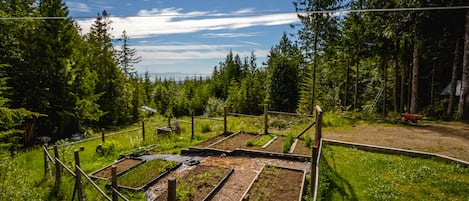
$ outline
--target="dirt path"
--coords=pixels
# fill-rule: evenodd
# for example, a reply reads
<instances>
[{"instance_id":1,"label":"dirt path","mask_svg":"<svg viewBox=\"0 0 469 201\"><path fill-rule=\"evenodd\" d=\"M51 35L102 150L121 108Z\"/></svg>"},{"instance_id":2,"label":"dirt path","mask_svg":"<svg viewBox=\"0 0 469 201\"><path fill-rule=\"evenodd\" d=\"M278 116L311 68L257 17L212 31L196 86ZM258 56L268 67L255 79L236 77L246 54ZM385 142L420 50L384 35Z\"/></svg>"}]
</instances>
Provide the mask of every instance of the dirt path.
<instances>
[{"instance_id":1,"label":"dirt path","mask_svg":"<svg viewBox=\"0 0 469 201\"><path fill-rule=\"evenodd\" d=\"M360 143L384 146L414 150L423 151L440 154L464 160L469 162L469 125L460 123L443 123L423 122L421 126L414 126L397 124L393 125L377 124L373 125L361 124L354 127L350 126L341 128L323 128L323 137L327 139L332 139Z\"/></svg>"}]
</instances>

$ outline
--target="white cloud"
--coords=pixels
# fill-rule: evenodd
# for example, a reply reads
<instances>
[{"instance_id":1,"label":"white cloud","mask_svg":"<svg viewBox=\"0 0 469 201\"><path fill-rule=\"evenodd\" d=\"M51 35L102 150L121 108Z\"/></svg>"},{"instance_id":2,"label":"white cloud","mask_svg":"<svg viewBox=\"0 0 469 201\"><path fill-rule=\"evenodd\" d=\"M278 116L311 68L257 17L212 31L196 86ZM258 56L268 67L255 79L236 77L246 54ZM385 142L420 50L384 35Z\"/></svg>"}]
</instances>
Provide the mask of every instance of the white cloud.
<instances>
[{"instance_id":1,"label":"white cloud","mask_svg":"<svg viewBox=\"0 0 469 201\"><path fill-rule=\"evenodd\" d=\"M86 4L79 2L68 2L66 3L70 11L85 12L89 12L91 11L90 7Z\"/></svg>"},{"instance_id":2,"label":"white cloud","mask_svg":"<svg viewBox=\"0 0 469 201\"><path fill-rule=\"evenodd\" d=\"M246 16L240 15L233 15L216 13L200 11L186 12L179 8L169 8L159 9L155 8L150 10L143 10L139 11L138 16L132 17L111 17L113 27L112 36L120 36L123 30L126 30L129 37L134 38L144 38L157 35L191 33L202 31L225 30L234 30L244 28L259 26L270 26L297 23L298 19L295 13L264 13ZM77 20L84 32L88 32L91 25L95 19ZM252 11L244 9L236 12L246 13Z\"/></svg>"},{"instance_id":3,"label":"white cloud","mask_svg":"<svg viewBox=\"0 0 469 201\"><path fill-rule=\"evenodd\" d=\"M239 51L232 50L238 48L244 49L245 45L216 45L194 44L162 44L164 45L150 46L132 46L138 51L138 55L142 57L142 65L153 64L168 64L185 63L196 60L203 60L216 59L221 60L226 57L227 53L231 50L236 54L238 54L242 57L250 55L252 52L247 50ZM254 49L256 55L267 55L270 50L258 49Z\"/></svg>"},{"instance_id":4,"label":"white cloud","mask_svg":"<svg viewBox=\"0 0 469 201\"><path fill-rule=\"evenodd\" d=\"M211 38L233 38L246 37L250 37L257 36L262 32L252 32L248 33L211 33L203 34L203 36Z\"/></svg>"}]
</instances>

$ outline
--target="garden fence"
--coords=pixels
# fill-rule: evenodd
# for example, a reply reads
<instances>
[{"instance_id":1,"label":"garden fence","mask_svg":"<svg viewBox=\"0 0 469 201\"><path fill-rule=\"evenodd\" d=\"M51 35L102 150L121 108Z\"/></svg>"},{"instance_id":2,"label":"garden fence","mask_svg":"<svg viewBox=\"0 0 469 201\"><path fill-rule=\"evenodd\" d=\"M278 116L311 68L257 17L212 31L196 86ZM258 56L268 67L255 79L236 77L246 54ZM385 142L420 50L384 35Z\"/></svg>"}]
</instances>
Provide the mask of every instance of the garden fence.
<instances>
[{"instance_id":1,"label":"garden fence","mask_svg":"<svg viewBox=\"0 0 469 201\"><path fill-rule=\"evenodd\" d=\"M52 172L49 166L51 162L55 167L55 185L58 191L61 185L62 177L62 169L65 169L67 173L74 177L75 181L75 185L73 193L72 200L74 200L76 194L79 201L84 201L83 189L82 176L103 196L103 198L109 201L117 201L119 197L124 200L129 201L121 193L117 191L117 181L117 177L115 173L115 165L113 168L112 181L111 191L112 189L112 198L107 195L81 168L80 165L79 150L74 150L75 162L75 171L73 171L62 162L59 158L58 150L58 146L54 144L54 157L51 156L48 150L46 145L43 146L44 156L44 168L45 178L49 173L52 178Z\"/></svg>"}]
</instances>

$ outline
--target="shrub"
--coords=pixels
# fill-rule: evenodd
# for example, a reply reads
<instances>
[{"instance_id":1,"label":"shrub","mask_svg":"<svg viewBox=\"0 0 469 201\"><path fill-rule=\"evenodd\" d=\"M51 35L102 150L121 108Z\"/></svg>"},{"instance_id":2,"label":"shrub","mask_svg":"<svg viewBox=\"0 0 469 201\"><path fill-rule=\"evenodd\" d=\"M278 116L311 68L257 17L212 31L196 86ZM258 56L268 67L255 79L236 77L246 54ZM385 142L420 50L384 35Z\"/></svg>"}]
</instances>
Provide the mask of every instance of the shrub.
<instances>
[{"instance_id":1,"label":"shrub","mask_svg":"<svg viewBox=\"0 0 469 201\"><path fill-rule=\"evenodd\" d=\"M250 147L254 146L254 143L252 139L251 139L246 142L246 146Z\"/></svg>"},{"instance_id":2,"label":"shrub","mask_svg":"<svg viewBox=\"0 0 469 201\"><path fill-rule=\"evenodd\" d=\"M211 128L210 124L202 124L202 133L206 133L211 132Z\"/></svg>"}]
</instances>

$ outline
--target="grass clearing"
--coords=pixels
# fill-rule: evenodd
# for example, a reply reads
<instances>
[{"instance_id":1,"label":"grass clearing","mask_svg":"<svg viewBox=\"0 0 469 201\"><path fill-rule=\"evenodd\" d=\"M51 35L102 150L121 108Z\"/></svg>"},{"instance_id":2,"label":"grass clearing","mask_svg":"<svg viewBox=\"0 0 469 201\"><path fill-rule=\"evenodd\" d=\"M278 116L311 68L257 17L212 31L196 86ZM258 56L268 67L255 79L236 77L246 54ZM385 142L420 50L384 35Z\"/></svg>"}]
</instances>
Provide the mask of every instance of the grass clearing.
<instances>
[{"instance_id":1,"label":"grass clearing","mask_svg":"<svg viewBox=\"0 0 469 201\"><path fill-rule=\"evenodd\" d=\"M447 164L443 162L432 160L374 153L349 148L327 145L323 147L323 152L320 167L320 179L319 196L320 200L466 200L469 196L469 169L457 164Z\"/></svg>"}]
</instances>

